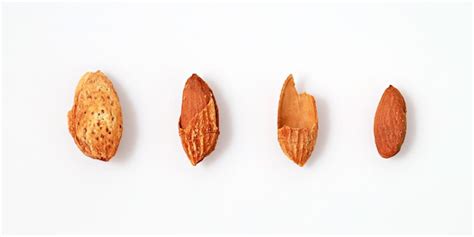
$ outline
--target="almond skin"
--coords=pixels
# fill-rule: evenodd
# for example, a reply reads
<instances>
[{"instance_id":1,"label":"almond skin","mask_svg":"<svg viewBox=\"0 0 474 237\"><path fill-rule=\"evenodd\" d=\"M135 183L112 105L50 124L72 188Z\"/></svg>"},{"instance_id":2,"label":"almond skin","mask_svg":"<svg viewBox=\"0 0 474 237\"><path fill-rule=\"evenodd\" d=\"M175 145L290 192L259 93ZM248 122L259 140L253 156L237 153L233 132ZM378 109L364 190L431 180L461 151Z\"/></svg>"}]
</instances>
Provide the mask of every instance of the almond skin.
<instances>
[{"instance_id":1,"label":"almond skin","mask_svg":"<svg viewBox=\"0 0 474 237\"><path fill-rule=\"evenodd\" d=\"M118 148L122 134L122 114L120 102L116 92L111 82L104 73L99 71L95 72L89 72L84 75L79 82L75 91L74 104L72 108L68 113L68 123L69 131L78 147L86 156L103 161L109 161L115 154Z\"/></svg>"},{"instance_id":2,"label":"almond skin","mask_svg":"<svg viewBox=\"0 0 474 237\"><path fill-rule=\"evenodd\" d=\"M380 101L375 115L374 124L374 133L376 146L379 153L383 158L390 158L397 154L400 150L405 138L407 126L406 115L406 106L405 101L401 93L394 87L391 84L385 91Z\"/></svg>"},{"instance_id":3,"label":"almond skin","mask_svg":"<svg viewBox=\"0 0 474 237\"><path fill-rule=\"evenodd\" d=\"M195 166L200 162L215 149L219 132L219 122L217 105L212 91L205 81L201 79L198 75L194 74L187 80L183 92L181 114L179 122L179 133L183 147L192 165Z\"/></svg>"},{"instance_id":4,"label":"almond skin","mask_svg":"<svg viewBox=\"0 0 474 237\"><path fill-rule=\"evenodd\" d=\"M310 157L316 143L318 130L318 120L316 104L314 97L306 93L298 94L292 75L290 73L284 84L281 92L278 111L278 141L284 153L299 166L304 166L304 165Z\"/></svg>"}]
</instances>

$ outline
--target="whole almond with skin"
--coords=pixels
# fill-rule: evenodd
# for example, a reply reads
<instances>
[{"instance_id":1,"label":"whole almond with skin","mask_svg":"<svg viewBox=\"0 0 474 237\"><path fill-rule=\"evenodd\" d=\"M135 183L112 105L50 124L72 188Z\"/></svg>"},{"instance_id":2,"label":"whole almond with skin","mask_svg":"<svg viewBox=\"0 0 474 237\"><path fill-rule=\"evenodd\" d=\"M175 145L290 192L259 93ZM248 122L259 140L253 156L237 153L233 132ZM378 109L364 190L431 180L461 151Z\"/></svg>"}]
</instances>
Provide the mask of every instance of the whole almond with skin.
<instances>
[{"instance_id":1,"label":"whole almond with skin","mask_svg":"<svg viewBox=\"0 0 474 237\"><path fill-rule=\"evenodd\" d=\"M375 115L374 124L375 143L379 153L384 158L390 158L399 152L404 141L407 127L406 114L406 105L402 94L394 87L391 84L385 91L380 101Z\"/></svg>"},{"instance_id":2,"label":"whole almond with skin","mask_svg":"<svg viewBox=\"0 0 474 237\"><path fill-rule=\"evenodd\" d=\"M284 153L293 161L300 166L304 165L310 157L316 143L318 130L318 119L315 99L310 95L306 93L298 94L294 82L293 77L290 73L284 84L281 92L278 111L278 137L279 143Z\"/></svg>"},{"instance_id":3,"label":"whole almond with skin","mask_svg":"<svg viewBox=\"0 0 474 237\"><path fill-rule=\"evenodd\" d=\"M103 161L109 161L115 154L118 148L122 134L122 114L120 102L116 92L111 82L104 73L98 71L96 72L87 72L80 80L75 91L74 104L72 108L68 113L68 123L69 131L78 147L86 156Z\"/></svg>"},{"instance_id":4,"label":"whole almond with skin","mask_svg":"<svg viewBox=\"0 0 474 237\"><path fill-rule=\"evenodd\" d=\"M212 91L205 81L201 79L198 75L194 74L187 80L183 92L181 114L179 122L179 133L183 147L187 155L193 166L194 166L200 162L215 149L219 132L219 122L217 105Z\"/></svg>"}]
</instances>

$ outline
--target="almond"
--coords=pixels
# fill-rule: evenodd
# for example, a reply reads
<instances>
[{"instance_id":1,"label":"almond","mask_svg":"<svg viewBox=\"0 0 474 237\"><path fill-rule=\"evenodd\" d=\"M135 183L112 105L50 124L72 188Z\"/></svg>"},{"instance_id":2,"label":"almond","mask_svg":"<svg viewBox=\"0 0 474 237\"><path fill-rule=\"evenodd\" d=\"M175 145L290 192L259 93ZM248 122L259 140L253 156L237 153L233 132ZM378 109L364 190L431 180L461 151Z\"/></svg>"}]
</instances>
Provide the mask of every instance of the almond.
<instances>
[{"instance_id":1,"label":"almond","mask_svg":"<svg viewBox=\"0 0 474 237\"><path fill-rule=\"evenodd\" d=\"M183 147L187 155L193 166L194 166L200 162L215 149L219 132L219 122L217 105L212 91L205 81L201 79L198 75L194 74L187 80L183 92L181 114L179 122L179 133Z\"/></svg>"},{"instance_id":2,"label":"almond","mask_svg":"<svg viewBox=\"0 0 474 237\"><path fill-rule=\"evenodd\" d=\"M103 161L109 161L115 154L118 148L122 134L122 115L120 102L116 92L111 82L104 73L99 71L95 72L88 72L81 78L76 88L73 107L68 113L68 123L69 131L78 147L86 156Z\"/></svg>"},{"instance_id":3,"label":"almond","mask_svg":"<svg viewBox=\"0 0 474 237\"><path fill-rule=\"evenodd\" d=\"M278 137L279 143L284 153L293 161L300 166L304 165L310 157L316 143L318 130L318 121L316 103L314 97L306 93L298 94L292 75L290 73L284 84L281 92L278 111Z\"/></svg>"},{"instance_id":4,"label":"almond","mask_svg":"<svg viewBox=\"0 0 474 237\"><path fill-rule=\"evenodd\" d=\"M380 101L375 115L374 124L374 131L376 147L380 155L384 158L390 158L399 152L404 141L407 127L406 116L406 105L402 94L394 87L391 84L385 91Z\"/></svg>"}]
</instances>

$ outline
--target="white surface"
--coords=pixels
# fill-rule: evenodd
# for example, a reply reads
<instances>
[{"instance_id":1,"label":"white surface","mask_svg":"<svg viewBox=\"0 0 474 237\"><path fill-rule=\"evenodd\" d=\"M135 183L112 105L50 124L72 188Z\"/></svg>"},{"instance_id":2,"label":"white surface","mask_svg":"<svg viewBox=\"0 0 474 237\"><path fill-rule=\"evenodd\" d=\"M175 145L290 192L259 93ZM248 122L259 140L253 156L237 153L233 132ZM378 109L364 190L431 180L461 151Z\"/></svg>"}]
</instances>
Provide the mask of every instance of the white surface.
<instances>
[{"instance_id":1,"label":"white surface","mask_svg":"<svg viewBox=\"0 0 474 237\"><path fill-rule=\"evenodd\" d=\"M237 5L193 4L161 5L110 4L93 5L76 4L5 4L3 11L3 143L3 210L4 230L8 233L367 233L471 233L471 31L470 4L444 5L431 4L385 5L314 4L310 5ZM118 91L124 114L124 135L117 155L109 164L87 158L77 148L68 132L66 114L72 105L74 90L82 73L99 69L109 75ZM177 130L182 90L186 79L194 72L203 77L214 90L220 112L221 133L215 152L195 168L191 166L181 146ZM297 167L283 155L276 138L277 105L282 84L289 73L293 73L299 90L309 92L316 97L320 122L320 131L314 154L304 168ZM389 84L395 85L405 96L408 109L408 133L402 151L394 159L386 160L377 155L372 132L373 118L380 96Z\"/></svg>"}]
</instances>

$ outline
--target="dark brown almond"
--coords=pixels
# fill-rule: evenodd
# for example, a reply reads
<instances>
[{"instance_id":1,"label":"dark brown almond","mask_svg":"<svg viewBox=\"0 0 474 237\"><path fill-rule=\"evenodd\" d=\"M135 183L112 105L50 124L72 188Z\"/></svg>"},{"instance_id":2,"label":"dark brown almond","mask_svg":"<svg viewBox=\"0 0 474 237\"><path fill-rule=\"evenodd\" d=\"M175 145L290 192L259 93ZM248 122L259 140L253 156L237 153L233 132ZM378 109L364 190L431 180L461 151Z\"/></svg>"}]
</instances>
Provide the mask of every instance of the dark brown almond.
<instances>
[{"instance_id":1,"label":"dark brown almond","mask_svg":"<svg viewBox=\"0 0 474 237\"><path fill-rule=\"evenodd\" d=\"M376 146L379 153L383 158L389 158L397 154L400 150L405 138L407 126L406 113L406 105L402 94L394 87L391 84L385 91L380 101L375 115L374 124L374 133Z\"/></svg>"},{"instance_id":2,"label":"dark brown almond","mask_svg":"<svg viewBox=\"0 0 474 237\"><path fill-rule=\"evenodd\" d=\"M212 91L203 79L194 73L187 81L183 90L181 114L179 124L179 132L183 147L189 159L194 166L200 162L215 149L219 132L218 108Z\"/></svg>"},{"instance_id":3,"label":"dark brown almond","mask_svg":"<svg viewBox=\"0 0 474 237\"><path fill-rule=\"evenodd\" d=\"M310 157L316 143L318 130L318 120L316 104L314 97L306 93L298 94L292 75L290 73L283 86L280 97L278 112L278 137L279 143L284 153L293 161L300 166L304 165Z\"/></svg>"}]
</instances>

